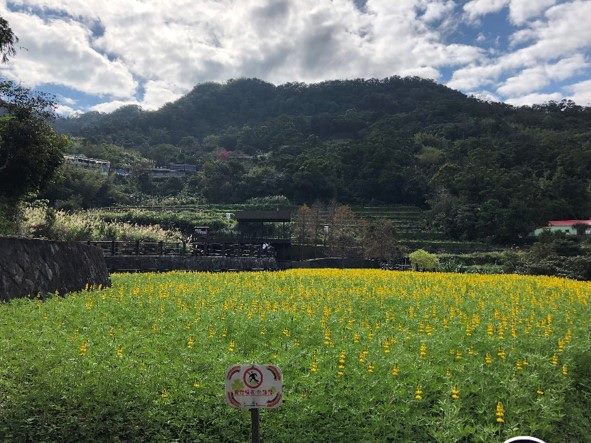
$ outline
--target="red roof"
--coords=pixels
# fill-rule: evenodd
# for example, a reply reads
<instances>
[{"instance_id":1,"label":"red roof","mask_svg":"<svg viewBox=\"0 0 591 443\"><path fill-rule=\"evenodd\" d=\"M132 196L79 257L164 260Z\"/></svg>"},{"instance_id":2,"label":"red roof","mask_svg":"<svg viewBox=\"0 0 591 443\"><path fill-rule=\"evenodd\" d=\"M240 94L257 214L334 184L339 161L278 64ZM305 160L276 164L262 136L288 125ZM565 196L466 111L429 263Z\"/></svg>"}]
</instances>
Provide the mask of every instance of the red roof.
<instances>
[{"instance_id":1,"label":"red roof","mask_svg":"<svg viewBox=\"0 0 591 443\"><path fill-rule=\"evenodd\" d=\"M588 220L557 220L549 221L548 225L551 226L571 226L583 224L581 225L587 225L591 226L591 219L586 219Z\"/></svg>"}]
</instances>

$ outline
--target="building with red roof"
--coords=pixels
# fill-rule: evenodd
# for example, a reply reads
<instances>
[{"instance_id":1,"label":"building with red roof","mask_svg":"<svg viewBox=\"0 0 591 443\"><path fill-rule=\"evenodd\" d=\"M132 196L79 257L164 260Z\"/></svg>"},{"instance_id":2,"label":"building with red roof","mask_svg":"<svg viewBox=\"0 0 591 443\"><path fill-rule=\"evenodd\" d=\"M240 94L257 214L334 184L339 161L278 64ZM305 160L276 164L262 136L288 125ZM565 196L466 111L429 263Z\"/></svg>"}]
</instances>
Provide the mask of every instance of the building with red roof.
<instances>
[{"instance_id":1,"label":"building with red roof","mask_svg":"<svg viewBox=\"0 0 591 443\"><path fill-rule=\"evenodd\" d=\"M581 220L555 220L549 221L546 227L536 229L533 234L537 236L544 232L559 233L563 233L567 235L591 235L591 219L583 219Z\"/></svg>"}]
</instances>

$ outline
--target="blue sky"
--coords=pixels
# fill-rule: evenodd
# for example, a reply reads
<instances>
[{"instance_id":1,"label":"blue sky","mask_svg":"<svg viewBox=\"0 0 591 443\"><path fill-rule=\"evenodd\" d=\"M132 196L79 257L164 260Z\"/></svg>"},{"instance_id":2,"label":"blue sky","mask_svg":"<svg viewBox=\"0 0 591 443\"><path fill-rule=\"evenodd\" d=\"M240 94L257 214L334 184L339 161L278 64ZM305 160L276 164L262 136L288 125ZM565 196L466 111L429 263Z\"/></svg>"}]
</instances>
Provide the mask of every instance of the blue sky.
<instances>
[{"instance_id":1,"label":"blue sky","mask_svg":"<svg viewBox=\"0 0 591 443\"><path fill-rule=\"evenodd\" d=\"M60 104L59 112L65 114L94 110L109 112L124 104L137 104L146 109L156 109L188 92L197 83L241 77L256 77L278 84L291 81L316 82L329 79L360 78L382 78L394 75L419 75L485 99L525 105L566 98L591 106L591 0L141 0L0 0L0 15L7 19L20 39L18 53L9 63L1 67L1 75L29 87L55 94Z\"/></svg>"}]
</instances>

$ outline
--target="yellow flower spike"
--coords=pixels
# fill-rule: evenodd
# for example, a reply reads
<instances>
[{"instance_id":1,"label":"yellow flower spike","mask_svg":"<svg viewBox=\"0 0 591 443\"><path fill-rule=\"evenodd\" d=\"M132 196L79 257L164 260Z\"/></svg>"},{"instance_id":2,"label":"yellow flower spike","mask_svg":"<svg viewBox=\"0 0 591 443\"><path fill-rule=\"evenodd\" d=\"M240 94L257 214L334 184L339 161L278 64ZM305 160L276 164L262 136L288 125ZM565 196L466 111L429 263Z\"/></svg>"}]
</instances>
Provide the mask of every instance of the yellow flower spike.
<instances>
[{"instance_id":1,"label":"yellow flower spike","mask_svg":"<svg viewBox=\"0 0 591 443\"><path fill-rule=\"evenodd\" d=\"M451 397L454 401L455 400L459 399L460 395L460 391L458 387L457 386L453 386L451 390Z\"/></svg>"},{"instance_id":2,"label":"yellow flower spike","mask_svg":"<svg viewBox=\"0 0 591 443\"><path fill-rule=\"evenodd\" d=\"M369 363L367 368L367 372L371 374L372 373L374 372L374 365L371 363Z\"/></svg>"},{"instance_id":3,"label":"yellow flower spike","mask_svg":"<svg viewBox=\"0 0 591 443\"><path fill-rule=\"evenodd\" d=\"M496 422L500 424L502 424L506 421L504 420L505 414L505 410L503 404L499 401L496 406L496 413L495 411L496 418Z\"/></svg>"},{"instance_id":4,"label":"yellow flower spike","mask_svg":"<svg viewBox=\"0 0 591 443\"><path fill-rule=\"evenodd\" d=\"M555 366L558 365L559 361L558 357L555 353L551 358L550 360L551 364Z\"/></svg>"},{"instance_id":5,"label":"yellow flower spike","mask_svg":"<svg viewBox=\"0 0 591 443\"><path fill-rule=\"evenodd\" d=\"M419 401L422 400L423 396L423 391L421 385L418 385L415 391L415 393L414 398Z\"/></svg>"},{"instance_id":6,"label":"yellow flower spike","mask_svg":"<svg viewBox=\"0 0 591 443\"><path fill-rule=\"evenodd\" d=\"M317 373L318 369L318 365L316 357L316 355L313 355L313 356L310 368L310 372L313 374Z\"/></svg>"},{"instance_id":7,"label":"yellow flower spike","mask_svg":"<svg viewBox=\"0 0 591 443\"><path fill-rule=\"evenodd\" d=\"M400 371L399 367L398 365L394 365L391 369L391 372L392 376L397 377L399 375Z\"/></svg>"},{"instance_id":8,"label":"yellow flower spike","mask_svg":"<svg viewBox=\"0 0 591 443\"><path fill-rule=\"evenodd\" d=\"M230 352L234 352L236 347L235 341L233 340L232 339L229 343L228 347L228 351Z\"/></svg>"},{"instance_id":9,"label":"yellow flower spike","mask_svg":"<svg viewBox=\"0 0 591 443\"><path fill-rule=\"evenodd\" d=\"M87 354L88 350L88 343L85 341L84 341L80 344L79 353L81 356L85 356Z\"/></svg>"},{"instance_id":10,"label":"yellow flower spike","mask_svg":"<svg viewBox=\"0 0 591 443\"><path fill-rule=\"evenodd\" d=\"M425 358L427 355L428 349L426 344L425 343L421 343L419 351L419 354L420 358Z\"/></svg>"},{"instance_id":11,"label":"yellow flower spike","mask_svg":"<svg viewBox=\"0 0 591 443\"><path fill-rule=\"evenodd\" d=\"M161 395L160 395L162 399L167 399L169 397L169 393L166 388L161 391Z\"/></svg>"},{"instance_id":12,"label":"yellow flower spike","mask_svg":"<svg viewBox=\"0 0 591 443\"><path fill-rule=\"evenodd\" d=\"M338 368L337 375L341 377L345 375L346 354L344 350L343 350L339 352Z\"/></svg>"},{"instance_id":13,"label":"yellow flower spike","mask_svg":"<svg viewBox=\"0 0 591 443\"><path fill-rule=\"evenodd\" d=\"M485 358L485 363L488 365L492 364L493 360L491 354L487 352Z\"/></svg>"},{"instance_id":14,"label":"yellow flower spike","mask_svg":"<svg viewBox=\"0 0 591 443\"><path fill-rule=\"evenodd\" d=\"M497 355L501 360L505 360L506 356L506 353L503 348L499 348Z\"/></svg>"},{"instance_id":15,"label":"yellow flower spike","mask_svg":"<svg viewBox=\"0 0 591 443\"><path fill-rule=\"evenodd\" d=\"M124 350L122 346L120 344L117 348L116 353L117 357L122 358L123 356Z\"/></svg>"},{"instance_id":16,"label":"yellow flower spike","mask_svg":"<svg viewBox=\"0 0 591 443\"><path fill-rule=\"evenodd\" d=\"M543 389L539 388L539 390L538 388L536 392L539 396L543 396L545 393Z\"/></svg>"},{"instance_id":17,"label":"yellow flower spike","mask_svg":"<svg viewBox=\"0 0 591 443\"><path fill-rule=\"evenodd\" d=\"M494 327L493 325L489 323L487 326L487 335L491 336L494 335Z\"/></svg>"},{"instance_id":18,"label":"yellow flower spike","mask_svg":"<svg viewBox=\"0 0 591 443\"><path fill-rule=\"evenodd\" d=\"M565 378L568 374L568 368L566 364L562 366L562 373L564 377L565 375Z\"/></svg>"},{"instance_id":19,"label":"yellow flower spike","mask_svg":"<svg viewBox=\"0 0 591 443\"><path fill-rule=\"evenodd\" d=\"M194 345L194 341L193 337L189 337L188 341L187 342L187 347L188 349L192 349Z\"/></svg>"}]
</instances>

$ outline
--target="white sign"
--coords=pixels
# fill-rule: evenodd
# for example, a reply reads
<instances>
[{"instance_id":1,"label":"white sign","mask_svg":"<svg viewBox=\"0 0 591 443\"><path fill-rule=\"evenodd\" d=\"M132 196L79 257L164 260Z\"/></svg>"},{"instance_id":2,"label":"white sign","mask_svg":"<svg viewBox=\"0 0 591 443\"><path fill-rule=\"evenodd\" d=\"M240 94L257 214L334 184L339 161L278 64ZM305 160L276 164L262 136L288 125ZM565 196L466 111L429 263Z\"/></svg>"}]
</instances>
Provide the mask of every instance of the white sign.
<instances>
[{"instance_id":1,"label":"white sign","mask_svg":"<svg viewBox=\"0 0 591 443\"><path fill-rule=\"evenodd\" d=\"M237 408L276 408L281 405L283 396L282 375L281 370L277 366L271 365L243 364L230 366L226 371L225 384L226 402L231 406Z\"/></svg>"}]
</instances>

